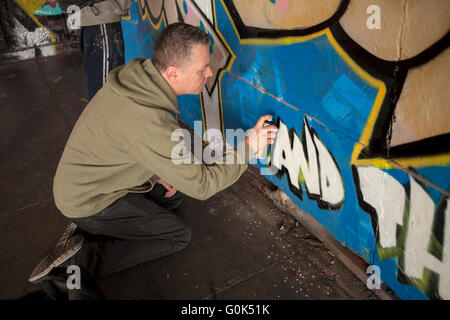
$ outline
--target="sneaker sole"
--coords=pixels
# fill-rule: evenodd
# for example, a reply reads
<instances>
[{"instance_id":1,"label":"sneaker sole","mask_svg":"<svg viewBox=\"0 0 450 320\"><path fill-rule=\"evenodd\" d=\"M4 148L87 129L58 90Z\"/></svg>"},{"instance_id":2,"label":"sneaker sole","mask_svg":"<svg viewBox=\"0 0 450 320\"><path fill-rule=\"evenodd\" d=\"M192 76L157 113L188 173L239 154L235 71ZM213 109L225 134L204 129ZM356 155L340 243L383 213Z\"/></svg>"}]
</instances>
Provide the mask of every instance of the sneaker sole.
<instances>
[{"instance_id":1,"label":"sneaker sole","mask_svg":"<svg viewBox=\"0 0 450 320\"><path fill-rule=\"evenodd\" d=\"M62 252L58 254L56 258L51 258L51 256L48 256L41 260L39 264L35 268L31 274L28 280L30 282L35 282L41 278L49 274L52 269L60 265L75 255L81 248L83 243L83 239L81 235L77 235L65 241L65 245L66 249ZM59 249L64 249L61 245L60 242L55 250L56 251Z\"/></svg>"}]
</instances>

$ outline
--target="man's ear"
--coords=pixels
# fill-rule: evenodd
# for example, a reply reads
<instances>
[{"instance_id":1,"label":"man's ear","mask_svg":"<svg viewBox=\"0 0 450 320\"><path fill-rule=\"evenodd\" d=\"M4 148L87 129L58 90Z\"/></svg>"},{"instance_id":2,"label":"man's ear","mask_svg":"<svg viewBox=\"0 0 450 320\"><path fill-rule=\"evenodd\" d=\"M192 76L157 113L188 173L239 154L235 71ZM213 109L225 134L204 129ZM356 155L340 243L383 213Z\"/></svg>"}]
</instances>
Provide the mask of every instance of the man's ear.
<instances>
[{"instance_id":1,"label":"man's ear","mask_svg":"<svg viewBox=\"0 0 450 320\"><path fill-rule=\"evenodd\" d=\"M168 66L165 72L167 77L171 82L175 82L179 79L180 75L180 70L178 67L174 66Z\"/></svg>"}]
</instances>

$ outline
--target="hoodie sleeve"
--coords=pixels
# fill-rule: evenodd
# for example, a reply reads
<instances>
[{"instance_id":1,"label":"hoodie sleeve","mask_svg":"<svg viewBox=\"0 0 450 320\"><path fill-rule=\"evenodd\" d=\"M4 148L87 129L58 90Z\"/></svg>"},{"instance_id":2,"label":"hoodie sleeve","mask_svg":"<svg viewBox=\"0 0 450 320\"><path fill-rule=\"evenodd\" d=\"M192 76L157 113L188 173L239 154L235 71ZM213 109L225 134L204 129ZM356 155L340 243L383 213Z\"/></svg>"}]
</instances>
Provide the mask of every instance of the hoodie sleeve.
<instances>
[{"instance_id":1,"label":"hoodie sleeve","mask_svg":"<svg viewBox=\"0 0 450 320\"><path fill-rule=\"evenodd\" d=\"M236 149L224 154L222 164L216 164L207 165L198 161L194 161L194 155L190 152L185 152L184 156L177 159L175 150L180 150L180 141L177 139L172 139L172 133L176 130L182 130L172 116L165 116L164 126L156 126L152 128L152 133L146 135L142 137L131 146L129 150L130 155L141 165L181 192L193 198L201 200L205 200L236 182L242 174L247 168L249 160L254 157L254 151L244 142L238 145ZM227 164L225 160L229 163L232 158L231 164Z\"/></svg>"}]
</instances>

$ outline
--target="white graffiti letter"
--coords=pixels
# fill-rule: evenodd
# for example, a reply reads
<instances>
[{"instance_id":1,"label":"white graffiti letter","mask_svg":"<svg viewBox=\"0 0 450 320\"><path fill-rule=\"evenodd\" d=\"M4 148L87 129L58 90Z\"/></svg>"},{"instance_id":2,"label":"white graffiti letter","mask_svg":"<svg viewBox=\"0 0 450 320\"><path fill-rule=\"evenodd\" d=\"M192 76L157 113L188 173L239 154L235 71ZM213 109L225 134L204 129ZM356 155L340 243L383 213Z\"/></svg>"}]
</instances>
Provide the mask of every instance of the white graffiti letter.
<instances>
[{"instance_id":1,"label":"white graffiti letter","mask_svg":"<svg viewBox=\"0 0 450 320\"><path fill-rule=\"evenodd\" d=\"M429 196L425 190L412 178L410 180L410 207L408 229L405 245L405 274L418 279L422 278L425 267L439 274L439 292L442 298L446 299L450 299L450 252L449 248L450 244L449 211L448 205L446 211L443 250L443 259L441 261L431 254L428 251L432 233L432 227L435 209L434 201Z\"/></svg>"},{"instance_id":2,"label":"white graffiti letter","mask_svg":"<svg viewBox=\"0 0 450 320\"><path fill-rule=\"evenodd\" d=\"M281 170L283 166L286 168L289 174L291 184L295 186L298 189L300 189L299 182L299 166L297 162L297 158L303 154L303 149L300 141L296 134L294 134L293 141L293 146L291 150L291 146L288 129L284 123L280 121L280 125L274 146L273 152L272 165Z\"/></svg>"},{"instance_id":3,"label":"white graffiti letter","mask_svg":"<svg viewBox=\"0 0 450 320\"><path fill-rule=\"evenodd\" d=\"M344 196L345 191L342 179L338 168L333 158L327 148L317 136L318 135L314 135L314 141L316 145L318 153L320 166L321 196L322 200L332 205L337 205L343 202Z\"/></svg>"},{"instance_id":4,"label":"white graffiti letter","mask_svg":"<svg viewBox=\"0 0 450 320\"><path fill-rule=\"evenodd\" d=\"M360 189L362 194L363 200L375 209L378 219L379 237L380 245L385 248L396 246L396 235L397 225L402 225L402 221L404 212L405 200L405 192L403 186L394 178L378 168L372 167L360 167L357 169L360 182Z\"/></svg>"},{"instance_id":5,"label":"white graffiti letter","mask_svg":"<svg viewBox=\"0 0 450 320\"><path fill-rule=\"evenodd\" d=\"M448 300L450 299L450 275L448 271L450 264L450 206L449 199L447 199L445 215L444 219L445 219L444 233L443 254L442 263L444 272L440 274L439 289L439 293L442 298Z\"/></svg>"},{"instance_id":6,"label":"white graffiti letter","mask_svg":"<svg viewBox=\"0 0 450 320\"><path fill-rule=\"evenodd\" d=\"M379 6L375 5L371 5L366 9L367 14L371 14L372 15L367 18L366 23L367 28L371 30L376 29L381 29L381 10Z\"/></svg>"},{"instance_id":7,"label":"white graffiti letter","mask_svg":"<svg viewBox=\"0 0 450 320\"><path fill-rule=\"evenodd\" d=\"M307 122L305 117L304 122L304 128L306 143L306 148L308 156L308 162L306 159L304 151L302 146L300 143L301 151L299 157L299 163L303 176L305 180L305 186L307 187L309 194L314 195L321 195L320 189L319 174L316 151Z\"/></svg>"}]
</instances>

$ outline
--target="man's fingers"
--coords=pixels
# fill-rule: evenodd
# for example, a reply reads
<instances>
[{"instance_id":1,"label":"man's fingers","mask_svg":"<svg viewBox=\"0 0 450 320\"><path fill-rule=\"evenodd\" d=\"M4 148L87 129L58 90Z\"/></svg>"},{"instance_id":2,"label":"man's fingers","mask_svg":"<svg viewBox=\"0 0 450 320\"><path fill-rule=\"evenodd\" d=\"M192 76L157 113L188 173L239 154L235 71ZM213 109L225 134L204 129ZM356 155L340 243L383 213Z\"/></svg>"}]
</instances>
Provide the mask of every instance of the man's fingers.
<instances>
[{"instance_id":1,"label":"man's fingers","mask_svg":"<svg viewBox=\"0 0 450 320\"><path fill-rule=\"evenodd\" d=\"M157 181L157 183L161 184L166 190L170 190L174 188L168 184L161 179L159 178Z\"/></svg>"},{"instance_id":2,"label":"man's fingers","mask_svg":"<svg viewBox=\"0 0 450 320\"><path fill-rule=\"evenodd\" d=\"M261 129L267 132L272 132L276 133L278 130L279 129L275 126L273 125L269 125L271 126L268 126Z\"/></svg>"},{"instance_id":3,"label":"man's fingers","mask_svg":"<svg viewBox=\"0 0 450 320\"><path fill-rule=\"evenodd\" d=\"M270 126L272 127L268 128L270 127L264 128L262 128L258 137L258 146L260 143L266 144L272 144L275 139L276 139L277 133L278 128ZM265 143L264 142L264 141L268 141Z\"/></svg>"},{"instance_id":4,"label":"man's fingers","mask_svg":"<svg viewBox=\"0 0 450 320\"><path fill-rule=\"evenodd\" d=\"M169 190L165 193L165 197L168 198L172 197L176 192L176 190L177 189L173 188Z\"/></svg>"},{"instance_id":5,"label":"man's fingers","mask_svg":"<svg viewBox=\"0 0 450 320\"><path fill-rule=\"evenodd\" d=\"M260 129L262 133L263 132L267 133L270 132L277 132L278 130L279 129L275 126L273 125L269 125L271 126L264 127Z\"/></svg>"},{"instance_id":6,"label":"man's fingers","mask_svg":"<svg viewBox=\"0 0 450 320\"><path fill-rule=\"evenodd\" d=\"M166 198L170 198L171 197L176 193L176 189L171 186L165 182L161 179L157 179L159 180L157 182L159 183L167 190L164 195Z\"/></svg>"},{"instance_id":7,"label":"man's fingers","mask_svg":"<svg viewBox=\"0 0 450 320\"><path fill-rule=\"evenodd\" d=\"M277 135L277 132L272 132L274 131L268 133L268 137L272 139L275 139Z\"/></svg>"},{"instance_id":8,"label":"man's fingers","mask_svg":"<svg viewBox=\"0 0 450 320\"><path fill-rule=\"evenodd\" d=\"M263 127L264 121L268 120L272 120L273 116L271 115L264 115L260 117L255 125L255 127Z\"/></svg>"},{"instance_id":9,"label":"man's fingers","mask_svg":"<svg viewBox=\"0 0 450 320\"><path fill-rule=\"evenodd\" d=\"M277 134L278 128L274 126L270 126L261 129L261 133L263 137L271 138L275 138Z\"/></svg>"},{"instance_id":10,"label":"man's fingers","mask_svg":"<svg viewBox=\"0 0 450 320\"><path fill-rule=\"evenodd\" d=\"M167 184L163 184L164 188L169 191L170 191L172 187L171 186Z\"/></svg>"}]
</instances>

